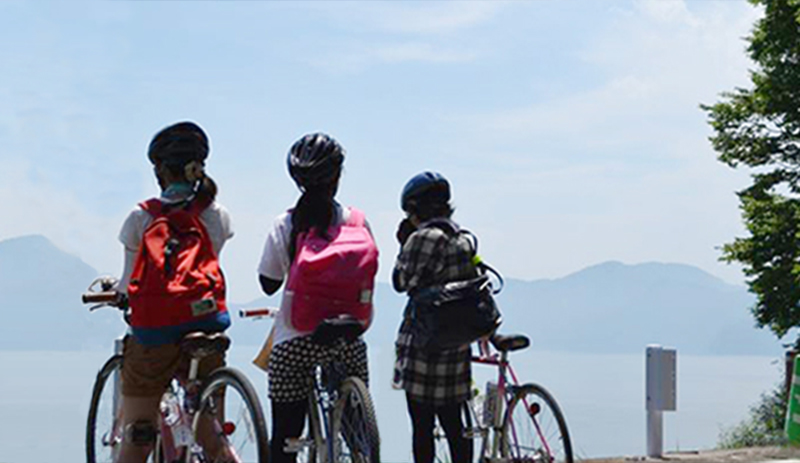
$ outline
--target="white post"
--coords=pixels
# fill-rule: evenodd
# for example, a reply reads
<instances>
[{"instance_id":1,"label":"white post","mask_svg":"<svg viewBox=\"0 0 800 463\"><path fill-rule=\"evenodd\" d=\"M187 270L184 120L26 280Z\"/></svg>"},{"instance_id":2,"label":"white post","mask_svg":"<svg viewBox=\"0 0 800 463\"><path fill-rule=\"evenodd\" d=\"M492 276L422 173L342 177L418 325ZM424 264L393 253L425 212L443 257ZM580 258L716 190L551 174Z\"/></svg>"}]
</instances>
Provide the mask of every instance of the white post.
<instances>
[{"instance_id":1,"label":"white post","mask_svg":"<svg viewBox=\"0 0 800 463\"><path fill-rule=\"evenodd\" d=\"M672 349L665 349L658 345L648 345L646 351L646 400L647 422L647 457L661 458L663 454L663 411L676 411L676 351Z\"/></svg>"}]
</instances>

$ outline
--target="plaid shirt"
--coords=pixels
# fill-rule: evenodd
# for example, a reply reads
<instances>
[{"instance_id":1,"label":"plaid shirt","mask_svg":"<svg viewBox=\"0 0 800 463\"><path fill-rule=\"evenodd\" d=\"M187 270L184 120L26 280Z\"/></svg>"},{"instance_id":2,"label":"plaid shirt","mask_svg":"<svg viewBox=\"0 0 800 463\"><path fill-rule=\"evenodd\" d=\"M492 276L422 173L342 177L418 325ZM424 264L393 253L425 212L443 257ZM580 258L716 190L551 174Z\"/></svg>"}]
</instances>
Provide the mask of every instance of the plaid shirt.
<instances>
[{"instance_id":1,"label":"plaid shirt","mask_svg":"<svg viewBox=\"0 0 800 463\"><path fill-rule=\"evenodd\" d=\"M411 343L411 318L406 314L399 330L396 346L395 384L405 390L410 398L416 401L441 405L466 401L469 397L471 378L471 353L469 344L458 348L436 352L429 352L416 349ZM469 237L457 234L449 234L437 227L424 224L421 228L410 235L397 259L394 271L395 289L411 293L417 289L449 282L473 278L478 275L472 262L473 247ZM458 231L458 225L449 223Z\"/></svg>"}]
</instances>

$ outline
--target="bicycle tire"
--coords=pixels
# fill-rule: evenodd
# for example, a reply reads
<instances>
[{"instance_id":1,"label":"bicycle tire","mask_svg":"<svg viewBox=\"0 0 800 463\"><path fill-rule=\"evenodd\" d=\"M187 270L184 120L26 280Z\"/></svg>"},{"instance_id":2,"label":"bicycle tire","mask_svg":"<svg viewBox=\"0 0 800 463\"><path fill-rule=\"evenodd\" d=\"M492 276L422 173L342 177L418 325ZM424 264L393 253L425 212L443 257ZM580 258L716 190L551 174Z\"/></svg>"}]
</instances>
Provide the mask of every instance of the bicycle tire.
<instances>
[{"instance_id":1,"label":"bicycle tire","mask_svg":"<svg viewBox=\"0 0 800 463\"><path fill-rule=\"evenodd\" d=\"M555 399L546 389L536 384L526 384L514 388L514 394L507 410L502 430L501 447L501 456L512 462L533 461L541 461L549 463L573 463L573 455L571 442L565 418Z\"/></svg>"},{"instance_id":2,"label":"bicycle tire","mask_svg":"<svg viewBox=\"0 0 800 463\"><path fill-rule=\"evenodd\" d=\"M87 463L110 463L114 462L121 443L122 433L122 424L119 410L114 410L114 390L111 391L111 404L100 403L105 397L103 393L108 391L106 385L113 374L121 372L123 357L119 355L114 355L106 361L97 374L93 387L86 428L86 449ZM111 422L108 426L101 424L98 428L98 419L102 419L111 416ZM100 440L96 434L99 427L102 434ZM112 440L108 442L103 442L108 438ZM96 449L97 444L102 446Z\"/></svg>"},{"instance_id":3,"label":"bicycle tire","mask_svg":"<svg viewBox=\"0 0 800 463\"><path fill-rule=\"evenodd\" d=\"M334 446L339 449L336 463L380 463L380 440L377 422L373 403L366 385L359 377L348 377L342 382L334 411L334 435L338 440L341 434L341 440Z\"/></svg>"},{"instance_id":4,"label":"bicycle tire","mask_svg":"<svg viewBox=\"0 0 800 463\"><path fill-rule=\"evenodd\" d=\"M463 404L461 417L464 435L468 437L469 443L473 448L473 455L479 455L479 461L483 461L484 449L486 441L481 435L477 419L473 419L474 411L474 399L471 399ZM453 463L446 434L437 417L433 432L434 436L434 456L433 463ZM480 439L480 446L476 449L476 441Z\"/></svg>"},{"instance_id":5,"label":"bicycle tire","mask_svg":"<svg viewBox=\"0 0 800 463\"><path fill-rule=\"evenodd\" d=\"M198 427L201 418L207 413L215 414L219 405L217 401L220 391L224 399L223 409L226 416L226 421L224 425L233 424L233 431L225 434L225 443L236 452L242 463L268 463L269 455L268 450L267 429L262 407L254 388L245 375L235 369L224 367L214 370L205 381L198 395L198 404L192 425L192 429L195 440L199 442ZM243 404L237 413L237 422L227 421L227 418L233 416L231 408L234 390ZM248 444L253 447L244 448ZM214 461L206 457L206 461Z\"/></svg>"}]
</instances>

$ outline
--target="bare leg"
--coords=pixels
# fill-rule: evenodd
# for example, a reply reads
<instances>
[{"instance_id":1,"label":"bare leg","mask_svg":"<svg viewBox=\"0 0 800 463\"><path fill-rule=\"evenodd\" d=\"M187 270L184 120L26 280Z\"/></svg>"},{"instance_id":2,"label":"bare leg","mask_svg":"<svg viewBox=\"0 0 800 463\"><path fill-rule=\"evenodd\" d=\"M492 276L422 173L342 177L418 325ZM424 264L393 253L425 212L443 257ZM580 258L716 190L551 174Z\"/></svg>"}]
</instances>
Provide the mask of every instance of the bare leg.
<instances>
[{"instance_id":1,"label":"bare leg","mask_svg":"<svg viewBox=\"0 0 800 463\"><path fill-rule=\"evenodd\" d=\"M155 430L156 428L158 409L161 396L141 397L134 397L122 395L122 405L123 433L127 433L128 425L137 422L150 422ZM123 439L117 463L144 463L154 447L153 443L138 445L128 441L128 439Z\"/></svg>"}]
</instances>

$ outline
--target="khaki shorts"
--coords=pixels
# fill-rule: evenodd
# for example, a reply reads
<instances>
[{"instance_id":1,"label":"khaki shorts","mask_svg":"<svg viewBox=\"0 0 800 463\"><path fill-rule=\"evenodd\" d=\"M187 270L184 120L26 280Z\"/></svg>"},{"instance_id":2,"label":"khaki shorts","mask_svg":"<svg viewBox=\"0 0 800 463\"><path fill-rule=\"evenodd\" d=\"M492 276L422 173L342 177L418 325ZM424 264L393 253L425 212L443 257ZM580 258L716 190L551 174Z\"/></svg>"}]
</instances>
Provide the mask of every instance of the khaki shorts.
<instances>
[{"instance_id":1,"label":"khaki shorts","mask_svg":"<svg viewBox=\"0 0 800 463\"><path fill-rule=\"evenodd\" d=\"M136 341L133 336L126 336L124 340L122 376L122 395L134 397L146 397L159 396L164 393L169 383L176 375L183 378L188 376L190 358L182 354L179 343L154 346L145 346ZM207 376L215 369L225 365L225 354L215 354L204 358L200 362L198 370L198 377L203 378Z\"/></svg>"}]
</instances>

